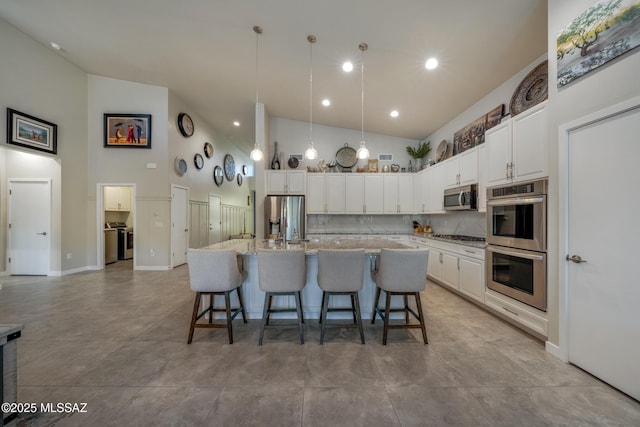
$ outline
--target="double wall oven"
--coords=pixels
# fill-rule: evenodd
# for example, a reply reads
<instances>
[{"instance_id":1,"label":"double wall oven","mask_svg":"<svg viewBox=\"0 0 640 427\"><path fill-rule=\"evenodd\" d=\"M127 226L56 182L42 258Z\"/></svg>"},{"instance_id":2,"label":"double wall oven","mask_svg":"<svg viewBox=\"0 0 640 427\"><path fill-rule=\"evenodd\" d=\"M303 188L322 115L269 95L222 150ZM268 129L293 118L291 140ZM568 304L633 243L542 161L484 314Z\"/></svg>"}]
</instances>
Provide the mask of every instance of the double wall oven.
<instances>
[{"instance_id":1,"label":"double wall oven","mask_svg":"<svg viewBox=\"0 0 640 427\"><path fill-rule=\"evenodd\" d=\"M487 192L487 230L486 283L488 288L508 296L543 311L547 311L547 194L548 180L534 181L489 188Z\"/></svg>"}]
</instances>

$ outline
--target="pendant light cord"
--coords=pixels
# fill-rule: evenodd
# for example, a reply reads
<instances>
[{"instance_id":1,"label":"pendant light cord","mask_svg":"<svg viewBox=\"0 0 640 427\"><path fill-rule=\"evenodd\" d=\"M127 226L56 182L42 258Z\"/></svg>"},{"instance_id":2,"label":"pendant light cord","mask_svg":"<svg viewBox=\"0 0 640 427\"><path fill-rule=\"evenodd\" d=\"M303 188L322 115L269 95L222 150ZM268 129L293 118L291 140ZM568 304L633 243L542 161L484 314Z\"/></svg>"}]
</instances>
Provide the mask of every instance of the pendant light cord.
<instances>
[{"instance_id":1,"label":"pendant light cord","mask_svg":"<svg viewBox=\"0 0 640 427\"><path fill-rule=\"evenodd\" d=\"M360 43L358 47L361 51L361 141L364 141L364 54L368 47L367 43Z\"/></svg>"},{"instance_id":2,"label":"pendant light cord","mask_svg":"<svg viewBox=\"0 0 640 427\"><path fill-rule=\"evenodd\" d=\"M307 38L310 47L309 54L309 72L310 76L309 81L309 90L310 94L309 99L309 130L310 134L309 139L310 143L310 147L313 148L313 136L312 132L313 112L313 59L313 45L317 40L314 35L309 35Z\"/></svg>"},{"instance_id":3,"label":"pendant light cord","mask_svg":"<svg viewBox=\"0 0 640 427\"><path fill-rule=\"evenodd\" d=\"M255 61L256 65L255 69L256 93L256 104L258 104L259 100L259 85L258 80L259 72L258 74L259 68L258 69L259 63L259 36L262 32L262 28L258 26L254 26L253 29L256 34L256 59Z\"/></svg>"}]
</instances>

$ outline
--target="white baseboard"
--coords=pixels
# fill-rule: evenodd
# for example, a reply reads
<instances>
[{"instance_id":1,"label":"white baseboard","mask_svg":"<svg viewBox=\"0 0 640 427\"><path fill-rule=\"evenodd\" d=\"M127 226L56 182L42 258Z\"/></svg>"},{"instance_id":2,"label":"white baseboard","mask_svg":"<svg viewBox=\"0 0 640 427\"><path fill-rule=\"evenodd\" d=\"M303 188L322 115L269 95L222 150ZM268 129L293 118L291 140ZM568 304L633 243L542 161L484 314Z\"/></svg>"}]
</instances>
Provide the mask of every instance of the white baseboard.
<instances>
[{"instance_id":1,"label":"white baseboard","mask_svg":"<svg viewBox=\"0 0 640 427\"><path fill-rule=\"evenodd\" d=\"M548 341L546 341L545 344L545 350L552 355L557 358L565 362L568 362L564 356L564 355L559 346Z\"/></svg>"},{"instance_id":2,"label":"white baseboard","mask_svg":"<svg viewBox=\"0 0 640 427\"><path fill-rule=\"evenodd\" d=\"M90 271L97 270L97 266L82 266L84 267L80 267L73 269L61 271L53 271L49 272L48 276L55 276L57 277L62 276L79 273L86 271Z\"/></svg>"},{"instance_id":3,"label":"white baseboard","mask_svg":"<svg viewBox=\"0 0 640 427\"><path fill-rule=\"evenodd\" d=\"M135 270L154 271L167 271L173 269L169 266L141 266L139 265L135 267Z\"/></svg>"}]
</instances>

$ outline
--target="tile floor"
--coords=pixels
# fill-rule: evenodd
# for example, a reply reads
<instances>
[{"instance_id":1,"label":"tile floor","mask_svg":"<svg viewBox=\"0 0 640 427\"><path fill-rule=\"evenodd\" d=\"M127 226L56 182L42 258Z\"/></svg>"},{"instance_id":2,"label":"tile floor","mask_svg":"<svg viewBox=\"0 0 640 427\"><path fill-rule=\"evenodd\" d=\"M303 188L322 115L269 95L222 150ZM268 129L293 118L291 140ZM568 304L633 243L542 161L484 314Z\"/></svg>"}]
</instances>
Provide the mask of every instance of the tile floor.
<instances>
[{"instance_id":1,"label":"tile floor","mask_svg":"<svg viewBox=\"0 0 640 427\"><path fill-rule=\"evenodd\" d=\"M105 270L60 277L3 277L3 288L0 292L0 323L24 323L25 327L18 345L18 402L87 402L87 413L63 414L21 414L17 426L149 425L328 426L636 426L640 425L640 404L573 366L562 363L545 352L543 344L435 284L429 283L423 295L430 345L422 345L418 331L391 330L387 347L381 345L381 323L365 328L367 345L360 345L356 329L328 330L325 345L320 347L318 323L309 321L305 327L306 345L298 344L296 328L267 331L263 348L257 346L259 322L235 320L234 345L228 345L226 330L196 330L192 346L186 342L193 300L186 265L167 272L132 271L130 263L118 262Z\"/></svg>"}]
</instances>

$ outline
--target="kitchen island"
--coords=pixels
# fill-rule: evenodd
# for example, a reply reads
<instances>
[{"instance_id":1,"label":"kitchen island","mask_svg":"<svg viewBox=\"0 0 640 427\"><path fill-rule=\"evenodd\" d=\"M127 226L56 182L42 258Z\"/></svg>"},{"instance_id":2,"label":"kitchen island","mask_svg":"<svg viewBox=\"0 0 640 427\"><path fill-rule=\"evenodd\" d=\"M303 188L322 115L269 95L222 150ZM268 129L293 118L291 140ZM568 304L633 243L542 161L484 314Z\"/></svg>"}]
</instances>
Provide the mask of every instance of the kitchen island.
<instances>
[{"instance_id":1,"label":"kitchen island","mask_svg":"<svg viewBox=\"0 0 640 427\"><path fill-rule=\"evenodd\" d=\"M375 285L372 279L371 274L375 266L375 260L381 249L408 249L412 247L394 241L382 240L322 239L313 239L309 241L296 243L270 242L266 240L254 239L235 239L208 246L201 249L230 249L234 250L243 257L244 267L248 274L242 288L245 306L249 318L258 319L262 316L264 300L264 293L259 289L258 278L257 249L280 250L290 250L303 249L306 254L306 285L302 292L303 308L305 318L318 319L321 309L322 292L317 283L317 274L318 268L317 253L319 249L352 249L363 248L366 254L365 271L363 287L359 294L363 319L370 319L373 309L373 301L375 293ZM295 308L294 297L290 296L275 297L274 306L288 307ZM346 307L350 305L350 300L348 296L336 296L331 299L329 307ZM349 318L351 313L331 313L332 318L344 317ZM283 313L273 317L295 318L295 313ZM392 300L392 304L402 304L399 296L397 301ZM237 299L234 292L232 304L237 304Z\"/></svg>"}]
</instances>

